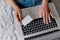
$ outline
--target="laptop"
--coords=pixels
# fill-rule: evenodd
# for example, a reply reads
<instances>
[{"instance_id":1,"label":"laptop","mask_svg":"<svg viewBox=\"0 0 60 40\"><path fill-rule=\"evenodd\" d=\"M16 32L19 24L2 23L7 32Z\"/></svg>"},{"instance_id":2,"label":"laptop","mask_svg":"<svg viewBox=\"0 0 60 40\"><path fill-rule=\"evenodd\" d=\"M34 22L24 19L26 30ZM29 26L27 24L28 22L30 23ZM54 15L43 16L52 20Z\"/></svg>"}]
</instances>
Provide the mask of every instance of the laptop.
<instances>
[{"instance_id":1,"label":"laptop","mask_svg":"<svg viewBox=\"0 0 60 40\"><path fill-rule=\"evenodd\" d=\"M18 37L22 40L24 40L28 38L40 35L50 32L55 31L60 29L60 20L59 22L60 19L57 11L55 6L53 2L49 3L50 10L51 10L54 17L52 18L51 16L51 23L48 24L44 24L43 19L40 14L40 11L41 5L36 6L22 9L22 13L23 17L28 16L26 15L30 15L33 19L31 22L24 26L25 25L21 25L16 22L15 21L16 25L14 26L18 26L18 30L19 34L20 37Z\"/></svg>"}]
</instances>

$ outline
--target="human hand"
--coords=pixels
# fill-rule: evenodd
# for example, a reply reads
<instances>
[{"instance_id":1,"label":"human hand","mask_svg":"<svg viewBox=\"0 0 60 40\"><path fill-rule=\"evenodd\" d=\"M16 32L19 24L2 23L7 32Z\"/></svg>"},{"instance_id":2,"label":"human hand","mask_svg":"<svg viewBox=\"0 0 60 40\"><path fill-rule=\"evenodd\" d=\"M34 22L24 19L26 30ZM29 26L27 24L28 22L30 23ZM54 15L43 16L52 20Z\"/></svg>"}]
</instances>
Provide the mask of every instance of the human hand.
<instances>
[{"instance_id":1,"label":"human hand","mask_svg":"<svg viewBox=\"0 0 60 40\"><path fill-rule=\"evenodd\" d=\"M14 15L16 20L20 23L23 23L21 22L22 20L22 12L20 8L19 7L15 7L14 11L15 10L14 14L15 13Z\"/></svg>"},{"instance_id":2,"label":"human hand","mask_svg":"<svg viewBox=\"0 0 60 40\"><path fill-rule=\"evenodd\" d=\"M43 18L43 22L47 24L51 22L51 20L50 20L52 15L53 18L53 16L49 8L49 5L45 6L47 5L42 5L41 9L40 10L41 15Z\"/></svg>"}]
</instances>

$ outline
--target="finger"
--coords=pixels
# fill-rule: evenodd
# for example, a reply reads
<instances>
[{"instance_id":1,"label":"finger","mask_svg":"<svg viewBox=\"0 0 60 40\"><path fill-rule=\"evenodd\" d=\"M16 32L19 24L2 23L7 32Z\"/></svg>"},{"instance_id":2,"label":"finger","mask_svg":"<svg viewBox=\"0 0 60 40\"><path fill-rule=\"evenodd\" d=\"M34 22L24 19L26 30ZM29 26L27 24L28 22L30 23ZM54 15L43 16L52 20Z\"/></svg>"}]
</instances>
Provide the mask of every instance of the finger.
<instances>
[{"instance_id":1,"label":"finger","mask_svg":"<svg viewBox=\"0 0 60 40\"><path fill-rule=\"evenodd\" d=\"M49 14L48 16L49 20L49 23L51 23L51 19Z\"/></svg>"},{"instance_id":2,"label":"finger","mask_svg":"<svg viewBox=\"0 0 60 40\"><path fill-rule=\"evenodd\" d=\"M18 13L19 17L19 18L21 22L21 13L20 12Z\"/></svg>"},{"instance_id":3,"label":"finger","mask_svg":"<svg viewBox=\"0 0 60 40\"><path fill-rule=\"evenodd\" d=\"M22 21L22 13L20 12L18 13L20 22Z\"/></svg>"},{"instance_id":4,"label":"finger","mask_svg":"<svg viewBox=\"0 0 60 40\"><path fill-rule=\"evenodd\" d=\"M15 14L14 13L16 21L19 22L18 16L16 11Z\"/></svg>"},{"instance_id":5,"label":"finger","mask_svg":"<svg viewBox=\"0 0 60 40\"><path fill-rule=\"evenodd\" d=\"M21 21L22 19L22 11L19 13L21 13L20 17L21 15Z\"/></svg>"},{"instance_id":6,"label":"finger","mask_svg":"<svg viewBox=\"0 0 60 40\"><path fill-rule=\"evenodd\" d=\"M45 20L45 16L46 18L45 13L41 14L43 15L43 22L46 23L45 21L46 19Z\"/></svg>"},{"instance_id":7,"label":"finger","mask_svg":"<svg viewBox=\"0 0 60 40\"><path fill-rule=\"evenodd\" d=\"M46 13L46 24L48 24L48 13Z\"/></svg>"},{"instance_id":8,"label":"finger","mask_svg":"<svg viewBox=\"0 0 60 40\"><path fill-rule=\"evenodd\" d=\"M52 13L50 11L50 15L53 17Z\"/></svg>"}]
</instances>

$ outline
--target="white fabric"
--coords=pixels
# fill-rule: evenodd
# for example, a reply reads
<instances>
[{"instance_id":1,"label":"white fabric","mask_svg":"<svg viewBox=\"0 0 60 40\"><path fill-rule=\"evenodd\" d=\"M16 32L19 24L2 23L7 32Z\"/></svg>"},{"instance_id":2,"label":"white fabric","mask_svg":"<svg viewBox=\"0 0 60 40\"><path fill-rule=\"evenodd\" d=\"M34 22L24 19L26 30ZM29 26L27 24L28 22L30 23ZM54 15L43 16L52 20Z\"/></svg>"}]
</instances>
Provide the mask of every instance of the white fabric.
<instances>
[{"instance_id":1,"label":"white fabric","mask_svg":"<svg viewBox=\"0 0 60 40\"><path fill-rule=\"evenodd\" d=\"M18 40L18 36L17 32L18 34L17 29L14 25L11 20L11 6L5 1L7 0L0 0L0 40Z\"/></svg>"}]
</instances>

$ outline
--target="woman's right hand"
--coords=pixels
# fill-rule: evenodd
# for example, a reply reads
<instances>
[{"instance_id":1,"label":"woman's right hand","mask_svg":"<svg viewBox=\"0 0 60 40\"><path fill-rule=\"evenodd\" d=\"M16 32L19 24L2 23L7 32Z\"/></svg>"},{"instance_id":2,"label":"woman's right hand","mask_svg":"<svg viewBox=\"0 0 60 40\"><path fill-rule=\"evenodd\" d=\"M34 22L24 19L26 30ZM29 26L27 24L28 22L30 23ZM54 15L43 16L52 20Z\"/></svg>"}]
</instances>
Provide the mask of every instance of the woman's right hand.
<instances>
[{"instance_id":1,"label":"woman's right hand","mask_svg":"<svg viewBox=\"0 0 60 40\"><path fill-rule=\"evenodd\" d=\"M15 15L14 13L15 17L15 19L20 23L22 19L22 13L21 9L17 6L15 0L6 0L13 8L15 12L14 11Z\"/></svg>"},{"instance_id":2,"label":"woman's right hand","mask_svg":"<svg viewBox=\"0 0 60 40\"><path fill-rule=\"evenodd\" d=\"M15 10L14 14L15 13L14 15L16 20L20 23L23 23L21 22L22 20L22 12L20 8L19 7L15 7L14 12Z\"/></svg>"}]
</instances>

